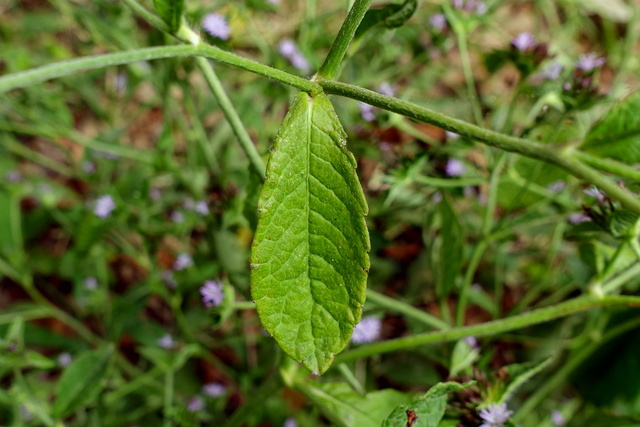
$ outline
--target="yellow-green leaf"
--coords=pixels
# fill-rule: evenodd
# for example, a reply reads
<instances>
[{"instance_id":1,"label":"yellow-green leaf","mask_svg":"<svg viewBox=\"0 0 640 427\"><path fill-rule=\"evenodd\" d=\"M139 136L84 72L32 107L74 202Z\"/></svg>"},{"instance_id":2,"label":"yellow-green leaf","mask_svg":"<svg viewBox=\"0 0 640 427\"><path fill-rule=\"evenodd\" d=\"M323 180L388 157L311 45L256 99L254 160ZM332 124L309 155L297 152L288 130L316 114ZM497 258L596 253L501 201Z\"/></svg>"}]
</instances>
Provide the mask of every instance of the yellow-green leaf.
<instances>
[{"instance_id":1,"label":"yellow-green leaf","mask_svg":"<svg viewBox=\"0 0 640 427\"><path fill-rule=\"evenodd\" d=\"M317 375L327 370L337 353L343 350L360 318L365 296L370 244L364 217L368 209L355 171L356 161L346 147L346 135L329 99L323 92L314 96L299 92L283 122L268 164L266 180L258 202L260 215L252 250L252 293L262 324L287 354Z\"/></svg>"}]
</instances>

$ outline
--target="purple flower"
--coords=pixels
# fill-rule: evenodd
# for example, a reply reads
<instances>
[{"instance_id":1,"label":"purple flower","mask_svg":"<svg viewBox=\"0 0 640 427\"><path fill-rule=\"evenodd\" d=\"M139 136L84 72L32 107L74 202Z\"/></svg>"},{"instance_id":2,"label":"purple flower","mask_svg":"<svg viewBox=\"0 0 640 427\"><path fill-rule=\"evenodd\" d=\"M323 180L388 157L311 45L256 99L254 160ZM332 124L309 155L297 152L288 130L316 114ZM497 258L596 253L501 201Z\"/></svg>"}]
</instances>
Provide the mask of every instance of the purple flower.
<instances>
[{"instance_id":1,"label":"purple flower","mask_svg":"<svg viewBox=\"0 0 640 427\"><path fill-rule=\"evenodd\" d=\"M179 224L184 222L184 215L182 212L178 211L173 211L171 214L170 218L172 222Z\"/></svg>"},{"instance_id":2,"label":"purple flower","mask_svg":"<svg viewBox=\"0 0 640 427\"><path fill-rule=\"evenodd\" d=\"M454 8L458 9L462 9L464 6L464 0L452 0L452 4Z\"/></svg>"},{"instance_id":3,"label":"purple flower","mask_svg":"<svg viewBox=\"0 0 640 427\"><path fill-rule=\"evenodd\" d=\"M555 194L560 192L566 188L566 182L561 180L559 180L552 183L547 186L548 191Z\"/></svg>"},{"instance_id":4,"label":"purple flower","mask_svg":"<svg viewBox=\"0 0 640 427\"><path fill-rule=\"evenodd\" d=\"M161 347L165 349L170 349L174 347L175 347L176 343L173 338L170 334L166 334L157 340L157 344Z\"/></svg>"},{"instance_id":5,"label":"purple flower","mask_svg":"<svg viewBox=\"0 0 640 427\"><path fill-rule=\"evenodd\" d=\"M218 282L214 281L205 281L203 285L200 289L200 291L204 305L208 308L218 306L222 303L224 296L222 289L222 284Z\"/></svg>"},{"instance_id":6,"label":"purple flower","mask_svg":"<svg viewBox=\"0 0 640 427\"><path fill-rule=\"evenodd\" d=\"M193 210L197 213L203 216L205 216L209 214L209 209L207 203L203 200L201 201L196 202Z\"/></svg>"},{"instance_id":7,"label":"purple flower","mask_svg":"<svg viewBox=\"0 0 640 427\"><path fill-rule=\"evenodd\" d=\"M288 417L285 421L283 425L283 427L298 427L298 424L296 420L292 417Z\"/></svg>"},{"instance_id":8,"label":"purple flower","mask_svg":"<svg viewBox=\"0 0 640 427\"><path fill-rule=\"evenodd\" d=\"M190 255L186 253L180 253L176 259L173 265L173 269L177 271L179 271L187 268L192 266L193 265L193 261Z\"/></svg>"},{"instance_id":9,"label":"purple flower","mask_svg":"<svg viewBox=\"0 0 640 427\"><path fill-rule=\"evenodd\" d=\"M456 159L452 158L448 160L448 161L445 167L445 172L448 176L453 177L457 177L463 175L466 171L466 169L462 162Z\"/></svg>"},{"instance_id":10,"label":"purple flower","mask_svg":"<svg viewBox=\"0 0 640 427\"><path fill-rule=\"evenodd\" d=\"M603 65L606 61L604 57L600 57L594 52L589 53L581 55L578 60L575 64L576 68L585 72L589 72L594 70L594 69Z\"/></svg>"},{"instance_id":11,"label":"purple flower","mask_svg":"<svg viewBox=\"0 0 640 427\"><path fill-rule=\"evenodd\" d=\"M464 5L464 9L471 12L475 12L477 15L481 15L485 14L487 10L487 6L486 5L483 1L475 0L468 0Z\"/></svg>"},{"instance_id":12,"label":"purple flower","mask_svg":"<svg viewBox=\"0 0 640 427\"><path fill-rule=\"evenodd\" d=\"M368 122L371 122L375 120L375 116L374 107L368 104L361 102L359 102L359 106L360 112L362 119Z\"/></svg>"},{"instance_id":13,"label":"purple flower","mask_svg":"<svg viewBox=\"0 0 640 427\"><path fill-rule=\"evenodd\" d=\"M59 354L57 358L58 365L61 367L65 367L69 365L72 361L72 357L68 352L64 352L60 354Z\"/></svg>"},{"instance_id":14,"label":"purple flower","mask_svg":"<svg viewBox=\"0 0 640 427\"><path fill-rule=\"evenodd\" d=\"M195 396L189 401L188 406L188 411L191 412L197 412L202 411L205 407L205 403L203 399L199 396Z\"/></svg>"},{"instance_id":15,"label":"purple flower","mask_svg":"<svg viewBox=\"0 0 640 427\"><path fill-rule=\"evenodd\" d=\"M480 347L476 338L472 336L467 336L469 337L464 338L464 340L470 348L477 349Z\"/></svg>"},{"instance_id":16,"label":"purple flower","mask_svg":"<svg viewBox=\"0 0 640 427\"><path fill-rule=\"evenodd\" d=\"M280 0L266 0L270 3L274 5L276 5L280 4Z\"/></svg>"},{"instance_id":17,"label":"purple flower","mask_svg":"<svg viewBox=\"0 0 640 427\"><path fill-rule=\"evenodd\" d=\"M218 38L224 40L228 40L231 31L229 26L224 16L216 13L211 13L206 15L202 21L202 26L205 31L210 35Z\"/></svg>"},{"instance_id":18,"label":"purple flower","mask_svg":"<svg viewBox=\"0 0 640 427\"><path fill-rule=\"evenodd\" d=\"M486 421L479 427L503 427L504 423L508 421L513 412L514 411L507 410L507 407L505 403L500 404L492 403L485 409L481 410L479 414L483 421Z\"/></svg>"},{"instance_id":19,"label":"purple flower","mask_svg":"<svg viewBox=\"0 0 640 427\"><path fill-rule=\"evenodd\" d=\"M177 287L177 283L174 277L173 272L169 270L164 270L161 275L161 279L165 285L169 288L174 289Z\"/></svg>"},{"instance_id":20,"label":"purple flower","mask_svg":"<svg viewBox=\"0 0 640 427\"><path fill-rule=\"evenodd\" d=\"M568 221L569 223L573 225L577 224L591 221L591 218L587 215L581 212L577 212L579 213L574 213L569 216Z\"/></svg>"},{"instance_id":21,"label":"purple flower","mask_svg":"<svg viewBox=\"0 0 640 427\"><path fill-rule=\"evenodd\" d=\"M12 170L7 172L4 177L7 182L11 182L13 183L18 182L21 180L22 176L20 172L16 170Z\"/></svg>"},{"instance_id":22,"label":"purple flower","mask_svg":"<svg viewBox=\"0 0 640 427\"><path fill-rule=\"evenodd\" d=\"M279 46L279 50L280 54L286 58L289 58L298 52L298 50L297 46L293 40L289 39L285 39L280 41Z\"/></svg>"},{"instance_id":23,"label":"purple flower","mask_svg":"<svg viewBox=\"0 0 640 427\"><path fill-rule=\"evenodd\" d=\"M564 69L564 67L560 64L556 62L554 62L548 65L543 69L541 74L543 78L550 80L557 80Z\"/></svg>"},{"instance_id":24,"label":"purple flower","mask_svg":"<svg viewBox=\"0 0 640 427\"><path fill-rule=\"evenodd\" d=\"M82 170L89 175L94 173L96 169L96 166L94 162L90 161L84 161L81 166Z\"/></svg>"},{"instance_id":25,"label":"purple flower","mask_svg":"<svg viewBox=\"0 0 640 427\"><path fill-rule=\"evenodd\" d=\"M279 42L279 51L281 55L288 59L293 66L298 69L306 73L310 72L311 68L308 62L304 56L299 50L295 42L289 39L285 39Z\"/></svg>"},{"instance_id":26,"label":"purple flower","mask_svg":"<svg viewBox=\"0 0 640 427\"><path fill-rule=\"evenodd\" d=\"M377 340L380 336L382 324L381 320L374 317L364 317L355 327L352 336L351 341L356 344L373 342L373 341Z\"/></svg>"},{"instance_id":27,"label":"purple flower","mask_svg":"<svg viewBox=\"0 0 640 427\"><path fill-rule=\"evenodd\" d=\"M443 197L441 192L438 191L434 193L433 194L431 198L431 199L434 204L439 204L442 200Z\"/></svg>"},{"instance_id":28,"label":"purple flower","mask_svg":"<svg viewBox=\"0 0 640 427\"><path fill-rule=\"evenodd\" d=\"M440 32L446 29L447 25L447 21L445 15L441 13L437 13L432 15L429 19L429 23L433 29L437 31L438 32Z\"/></svg>"},{"instance_id":29,"label":"purple flower","mask_svg":"<svg viewBox=\"0 0 640 427\"><path fill-rule=\"evenodd\" d=\"M94 214L99 217L103 219L107 218L116 207L115 203L113 199L110 195L105 195L100 197L95 201L94 210Z\"/></svg>"},{"instance_id":30,"label":"purple flower","mask_svg":"<svg viewBox=\"0 0 640 427\"><path fill-rule=\"evenodd\" d=\"M445 135L447 139L455 140L460 138L460 135L457 134L453 132L447 131L445 131Z\"/></svg>"},{"instance_id":31,"label":"purple flower","mask_svg":"<svg viewBox=\"0 0 640 427\"><path fill-rule=\"evenodd\" d=\"M98 280L94 277L87 277L84 281L84 285L86 289L90 290L94 290L97 289L98 285Z\"/></svg>"},{"instance_id":32,"label":"purple flower","mask_svg":"<svg viewBox=\"0 0 640 427\"><path fill-rule=\"evenodd\" d=\"M379 93L385 95L385 96L394 97L395 95L395 91L392 85L387 82L384 82L379 85L378 90Z\"/></svg>"},{"instance_id":33,"label":"purple flower","mask_svg":"<svg viewBox=\"0 0 640 427\"><path fill-rule=\"evenodd\" d=\"M596 198L601 203L605 201L606 197L605 193L601 190L594 186L592 186L587 189L583 190L583 193L592 197Z\"/></svg>"},{"instance_id":34,"label":"purple flower","mask_svg":"<svg viewBox=\"0 0 640 427\"><path fill-rule=\"evenodd\" d=\"M208 383L203 386L202 391L206 396L213 397L217 397L221 396L225 393L227 389L226 386L220 383Z\"/></svg>"},{"instance_id":35,"label":"purple flower","mask_svg":"<svg viewBox=\"0 0 640 427\"><path fill-rule=\"evenodd\" d=\"M551 414L551 418L552 422L555 426L563 426L566 424L566 420L563 415L559 410L553 410Z\"/></svg>"},{"instance_id":36,"label":"purple flower","mask_svg":"<svg viewBox=\"0 0 640 427\"><path fill-rule=\"evenodd\" d=\"M151 188L149 192L149 197L153 200L158 200L161 198L162 194L161 190L158 188Z\"/></svg>"},{"instance_id":37,"label":"purple flower","mask_svg":"<svg viewBox=\"0 0 640 427\"><path fill-rule=\"evenodd\" d=\"M531 33L527 32L522 32L512 39L511 44L519 51L523 52L532 48L536 45L535 39Z\"/></svg>"}]
</instances>

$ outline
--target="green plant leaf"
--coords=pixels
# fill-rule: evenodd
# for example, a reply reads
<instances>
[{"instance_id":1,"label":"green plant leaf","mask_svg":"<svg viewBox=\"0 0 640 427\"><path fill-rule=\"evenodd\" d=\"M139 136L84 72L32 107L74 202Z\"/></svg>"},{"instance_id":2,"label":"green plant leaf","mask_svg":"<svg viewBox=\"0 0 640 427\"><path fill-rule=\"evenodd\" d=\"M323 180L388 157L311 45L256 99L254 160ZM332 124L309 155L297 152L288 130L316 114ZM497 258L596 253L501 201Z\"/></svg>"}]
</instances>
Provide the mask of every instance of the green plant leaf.
<instances>
[{"instance_id":1,"label":"green plant leaf","mask_svg":"<svg viewBox=\"0 0 640 427\"><path fill-rule=\"evenodd\" d=\"M165 22L168 26L171 33L175 33L180 27L182 17L184 10L184 0L153 0L154 5L159 15Z\"/></svg>"},{"instance_id":2,"label":"green plant leaf","mask_svg":"<svg viewBox=\"0 0 640 427\"><path fill-rule=\"evenodd\" d=\"M80 356L69 365L64 371L56 387L56 399L53 408L53 414L57 419L62 418L95 399L96 396L103 386L102 381L106 374L108 363L114 347L110 345L103 348L85 353Z\"/></svg>"},{"instance_id":3,"label":"green plant leaf","mask_svg":"<svg viewBox=\"0 0 640 427\"><path fill-rule=\"evenodd\" d=\"M454 382L447 382L443 383L439 383L429 389L426 394L413 400L408 404L402 404L395 408L391 414L384 421L381 427L403 427L407 426L416 427L437 427L440 421L444 415L448 394L452 392L462 390L472 385L473 382L462 384ZM415 420L412 424L409 422Z\"/></svg>"},{"instance_id":4,"label":"green plant leaf","mask_svg":"<svg viewBox=\"0 0 640 427\"><path fill-rule=\"evenodd\" d=\"M355 171L356 161L346 147L346 135L328 97L323 92L314 96L299 92L283 122L268 164L266 180L258 202L260 216L252 250L252 295L263 326L287 354L317 375L326 371L337 353L343 350L360 318L365 297L370 245L364 217L367 211L367 205Z\"/></svg>"},{"instance_id":5,"label":"green plant leaf","mask_svg":"<svg viewBox=\"0 0 640 427\"><path fill-rule=\"evenodd\" d=\"M440 262L439 287L438 291L441 298L445 298L455 286L455 280L460 272L463 260L463 235L462 228L455 213L450 204L449 197L445 194L440 204L440 211L442 223L442 240L440 248Z\"/></svg>"},{"instance_id":6,"label":"green plant leaf","mask_svg":"<svg viewBox=\"0 0 640 427\"><path fill-rule=\"evenodd\" d=\"M354 36L355 40L360 39L363 35L376 26L381 25L389 29L401 27L414 13L417 7L417 0L406 0L400 4L389 4L381 8L370 9L364 16Z\"/></svg>"},{"instance_id":7,"label":"green plant leaf","mask_svg":"<svg viewBox=\"0 0 640 427\"><path fill-rule=\"evenodd\" d=\"M520 364L513 364L502 368L508 375L508 384L502 393L498 403L504 403L526 382L534 376L550 365L553 360L553 357L549 357L539 362L528 362Z\"/></svg>"},{"instance_id":8,"label":"green plant leaf","mask_svg":"<svg viewBox=\"0 0 640 427\"><path fill-rule=\"evenodd\" d=\"M628 164L640 162L640 113L640 91L633 93L616 105L597 123L590 130L581 145L581 149L599 156L612 158Z\"/></svg>"},{"instance_id":9,"label":"green plant leaf","mask_svg":"<svg viewBox=\"0 0 640 427\"><path fill-rule=\"evenodd\" d=\"M372 392L363 396L356 393L345 383L328 383L320 384L306 380L303 389L306 395L320 408L324 415L336 425L350 427L379 427L387 414L396 406L409 401L412 396L392 389L388 389Z\"/></svg>"}]
</instances>

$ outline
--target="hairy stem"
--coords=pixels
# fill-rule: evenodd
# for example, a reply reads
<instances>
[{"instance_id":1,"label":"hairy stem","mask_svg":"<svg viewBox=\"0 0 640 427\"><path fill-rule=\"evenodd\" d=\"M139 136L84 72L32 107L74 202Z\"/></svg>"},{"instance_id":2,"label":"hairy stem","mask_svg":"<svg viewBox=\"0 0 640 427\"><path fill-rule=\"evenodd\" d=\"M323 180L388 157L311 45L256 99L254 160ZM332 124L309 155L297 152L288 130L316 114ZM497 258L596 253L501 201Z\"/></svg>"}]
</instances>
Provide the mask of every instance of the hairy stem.
<instances>
[{"instance_id":1,"label":"hairy stem","mask_svg":"<svg viewBox=\"0 0 640 427\"><path fill-rule=\"evenodd\" d=\"M336 77L344 56L353 37L359 25L373 0L357 0L349 12L338 33L323 64L318 71L317 76L328 79L332 79Z\"/></svg>"},{"instance_id":2,"label":"hairy stem","mask_svg":"<svg viewBox=\"0 0 640 427\"><path fill-rule=\"evenodd\" d=\"M516 153L552 164L564 169L573 175L598 187L606 192L608 196L619 201L626 208L640 215L640 199L618 186L614 181L588 166L577 158L575 149L569 148L562 148L545 145L529 140L509 136L462 121L397 98L390 97L356 86L331 80L318 79L325 92L347 97L433 125L494 147L502 150Z\"/></svg>"},{"instance_id":3,"label":"hairy stem","mask_svg":"<svg viewBox=\"0 0 640 427\"><path fill-rule=\"evenodd\" d=\"M340 363L374 355L413 348L422 345L453 341L470 336L479 337L493 335L549 321L575 313L597 307L621 305L634 306L640 306L640 297L632 296L612 296L598 297L589 295L580 297L552 306L535 310L528 313L475 325L469 326L452 328L447 330L432 332L394 339L356 348L337 356L334 363Z\"/></svg>"}]
</instances>

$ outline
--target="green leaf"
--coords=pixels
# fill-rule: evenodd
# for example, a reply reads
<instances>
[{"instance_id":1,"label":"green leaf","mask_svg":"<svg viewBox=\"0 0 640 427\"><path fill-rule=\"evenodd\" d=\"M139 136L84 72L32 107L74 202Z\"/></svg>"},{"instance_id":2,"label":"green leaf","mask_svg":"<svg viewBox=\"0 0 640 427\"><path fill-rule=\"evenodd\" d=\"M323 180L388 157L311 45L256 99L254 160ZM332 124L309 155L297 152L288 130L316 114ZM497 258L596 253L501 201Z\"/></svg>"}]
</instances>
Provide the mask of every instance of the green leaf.
<instances>
[{"instance_id":1,"label":"green leaf","mask_svg":"<svg viewBox=\"0 0 640 427\"><path fill-rule=\"evenodd\" d=\"M609 157L628 164L640 162L640 113L640 91L630 95L612 108L602 119L591 128L581 146L582 150L604 157Z\"/></svg>"},{"instance_id":2,"label":"green leaf","mask_svg":"<svg viewBox=\"0 0 640 427\"><path fill-rule=\"evenodd\" d=\"M108 363L114 347L110 345L103 348L85 353L80 356L69 365L63 373L56 387L56 399L53 408L53 415L57 418L62 418L66 416L85 405L93 400L102 387L102 380L106 375Z\"/></svg>"},{"instance_id":3,"label":"green leaf","mask_svg":"<svg viewBox=\"0 0 640 427\"><path fill-rule=\"evenodd\" d=\"M437 427L444 414L447 401L448 394L452 392L462 390L472 385L473 382L462 384L454 382L447 382L443 383L439 383L429 389L426 394L413 400L408 404L402 404L395 408L391 414L384 421L381 427L403 427L407 426L416 427ZM416 420L411 424L409 422L409 417Z\"/></svg>"},{"instance_id":4,"label":"green leaf","mask_svg":"<svg viewBox=\"0 0 640 427\"><path fill-rule=\"evenodd\" d=\"M159 15L165 22L168 26L171 33L175 33L180 28L181 20L184 10L184 0L154 0L154 5Z\"/></svg>"},{"instance_id":5,"label":"green leaf","mask_svg":"<svg viewBox=\"0 0 640 427\"><path fill-rule=\"evenodd\" d=\"M637 235L638 221L638 215L630 211L622 209L614 211L609 220L609 227L613 235L617 237L632 237Z\"/></svg>"},{"instance_id":6,"label":"green leaf","mask_svg":"<svg viewBox=\"0 0 640 427\"><path fill-rule=\"evenodd\" d=\"M439 293L441 298L446 297L455 286L455 281L461 269L463 258L463 239L462 228L455 213L452 208L448 198L445 194L440 204L440 211L442 223L442 240L440 248L440 261L439 266L440 270L439 279Z\"/></svg>"},{"instance_id":7,"label":"green leaf","mask_svg":"<svg viewBox=\"0 0 640 427\"><path fill-rule=\"evenodd\" d=\"M317 375L326 371L337 353L343 350L360 318L365 296L370 244L364 217L367 211L367 205L355 171L356 161L346 147L346 135L328 97L323 93L313 96L300 92L283 122L268 164L266 180L258 202L260 216L252 250L252 295L263 326L287 354Z\"/></svg>"},{"instance_id":8,"label":"green leaf","mask_svg":"<svg viewBox=\"0 0 640 427\"><path fill-rule=\"evenodd\" d=\"M406 0L401 4L389 4L382 8L369 9L364 16L355 34L354 39L359 39L370 30L378 25L382 25L389 29L401 27L414 13L417 7L417 0Z\"/></svg>"},{"instance_id":9,"label":"green leaf","mask_svg":"<svg viewBox=\"0 0 640 427\"><path fill-rule=\"evenodd\" d=\"M549 357L539 362L528 362L520 364L514 364L504 367L503 369L508 375L508 384L504 390L498 403L504 403L527 381L547 367L553 361L553 357Z\"/></svg>"},{"instance_id":10,"label":"green leaf","mask_svg":"<svg viewBox=\"0 0 640 427\"><path fill-rule=\"evenodd\" d=\"M369 393L364 396L357 394L345 383L330 383L318 384L307 380L303 389L306 395L320 408L324 415L336 425L350 427L379 427L384 417L398 405L410 400L412 396L390 389L382 390Z\"/></svg>"},{"instance_id":11,"label":"green leaf","mask_svg":"<svg viewBox=\"0 0 640 427\"><path fill-rule=\"evenodd\" d=\"M455 377L461 372L468 368L478 359L480 354L479 350L470 346L464 339L456 342L451 357L451 365L449 373L449 377Z\"/></svg>"}]
</instances>

